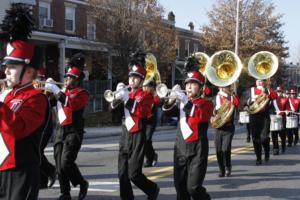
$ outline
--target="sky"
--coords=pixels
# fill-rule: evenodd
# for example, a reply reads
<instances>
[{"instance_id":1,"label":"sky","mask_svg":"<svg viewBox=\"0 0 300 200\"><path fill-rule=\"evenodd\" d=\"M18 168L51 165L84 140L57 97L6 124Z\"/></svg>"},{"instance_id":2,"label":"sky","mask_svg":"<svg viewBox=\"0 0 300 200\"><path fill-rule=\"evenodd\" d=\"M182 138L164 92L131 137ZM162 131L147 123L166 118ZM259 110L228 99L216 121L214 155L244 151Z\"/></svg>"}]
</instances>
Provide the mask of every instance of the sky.
<instances>
[{"instance_id":1,"label":"sky","mask_svg":"<svg viewBox=\"0 0 300 200\"><path fill-rule=\"evenodd\" d=\"M159 0L160 4L164 7L166 12L166 17L169 11L173 11L175 15L176 26L188 29L188 24L191 20L194 24L195 30L199 30L202 25L210 23L207 17L207 11L211 11L213 3L216 3L216 0ZM281 30L284 32L285 40L289 42L285 45L289 47L289 51L290 57L285 61L290 62L300 62L300 0L269 0L275 4L275 14L283 14L281 20L284 24Z\"/></svg>"}]
</instances>

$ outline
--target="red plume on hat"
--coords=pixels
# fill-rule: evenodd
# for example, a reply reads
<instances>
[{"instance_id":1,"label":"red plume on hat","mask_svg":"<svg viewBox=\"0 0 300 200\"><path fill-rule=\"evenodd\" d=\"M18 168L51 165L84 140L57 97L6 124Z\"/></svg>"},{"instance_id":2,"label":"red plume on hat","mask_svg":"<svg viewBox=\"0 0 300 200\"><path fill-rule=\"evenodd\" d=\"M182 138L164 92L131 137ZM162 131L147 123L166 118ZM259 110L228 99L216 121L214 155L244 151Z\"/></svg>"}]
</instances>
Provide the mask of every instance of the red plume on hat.
<instances>
[{"instance_id":1,"label":"red plume on hat","mask_svg":"<svg viewBox=\"0 0 300 200\"><path fill-rule=\"evenodd\" d=\"M146 74L145 64L145 60L146 54L143 52L139 50L138 51L131 55L131 59L129 65L130 70L129 72L129 76L135 75L139 76L143 79L145 78Z\"/></svg>"},{"instance_id":2,"label":"red plume on hat","mask_svg":"<svg viewBox=\"0 0 300 200\"><path fill-rule=\"evenodd\" d=\"M202 85L205 83L205 78L199 71L199 61L193 56L189 56L191 57L188 57L185 63L184 68L184 73L186 73L187 77L185 80L185 83L192 81L198 82L201 86Z\"/></svg>"},{"instance_id":3,"label":"red plume on hat","mask_svg":"<svg viewBox=\"0 0 300 200\"><path fill-rule=\"evenodd\" d=\"M7 10L3 21L2 22L1 27L0 40L8 42L6 50L6 55L4 58L2 65L13 64L21 64L28 65L37 69L40 67L41 51L36 48L34 44L27 41L31 37L31 33L34 28L34 22L32 14L32 10L27 5L19 3L14 3L16 4L11 4L11 9Z\"/></svg>"}]
</instances>

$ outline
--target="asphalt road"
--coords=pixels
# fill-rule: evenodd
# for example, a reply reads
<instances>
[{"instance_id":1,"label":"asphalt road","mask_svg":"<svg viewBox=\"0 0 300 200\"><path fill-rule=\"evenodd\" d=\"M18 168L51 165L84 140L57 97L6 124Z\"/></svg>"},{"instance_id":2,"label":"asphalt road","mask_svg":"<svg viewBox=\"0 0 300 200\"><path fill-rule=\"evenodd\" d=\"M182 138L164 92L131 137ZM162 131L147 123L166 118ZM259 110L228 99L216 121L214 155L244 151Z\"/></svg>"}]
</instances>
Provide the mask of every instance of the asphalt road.
<instances>
[{"instance_id":1,"label":"asphalt road","mask_svg":"<svg viewBox=\"0 0 300 200\"><path fill-rule=\"evenodd\" d=\"M217 177L218 169L215 156L215 151L213 141L213 130L210 130L209 135L210 154L208 168L204 184L212 198L223 200L228 199L233 200L260 199L264 200L271 199L300 199L300 146L289 147L285 153L277 156L272 156L269 162L259 166L255 166L255 157L251 143L246 143L246 135L244 127L237 126L235 135L233 140L232 161L233 168L231 177L221 178ZM101 137L99 138L87 139L84 143L78 157L78 164L85 177L91 183L86 200L115 200L119 199L119 187L117 175L118 137ZM175 137L175 130L166 130L164 131L156 132L154 138L154 146L159 156L157 166L153 168L148 168L144 170L148 177L158 183L161 189L158 200L172 200L176 199L176 194L173 183L173 174L172 170L173 160L173 148ZM55 200L59 195L59 184L56 182L53 188L40 191L40 199L45 200ZM144 200L148 198L138 189L134 187L134 193L137 200ZM46 153L53 162L53 151L51 147L48 147ZM78 188L72 188L72 198L77 200Z\"/></svg>"}]
</instances>

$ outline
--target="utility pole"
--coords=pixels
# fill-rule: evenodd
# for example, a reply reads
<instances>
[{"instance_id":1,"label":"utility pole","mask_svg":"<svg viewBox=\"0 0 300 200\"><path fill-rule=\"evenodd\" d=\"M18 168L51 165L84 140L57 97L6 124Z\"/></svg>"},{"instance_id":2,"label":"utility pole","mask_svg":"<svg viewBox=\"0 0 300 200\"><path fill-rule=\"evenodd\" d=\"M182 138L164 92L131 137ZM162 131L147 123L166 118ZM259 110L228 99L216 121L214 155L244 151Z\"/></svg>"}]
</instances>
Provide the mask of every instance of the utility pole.
<instances>
[{"instance_id":1,"label":"utility pole","mask_svg":"<svg viewBox=\"0 0 300 200\"><path fill-rule=\"evenodd\" d=\"M243 1L241 0L237 0L236 9L237 7L236 12L236 26L235 41L235 54L238 55L238 47L239 43L238 45L239 39L239 7L240 1ZM238 79L234 84L234 92L237 93L237 85Z\"/></svg>"}]
</instances>

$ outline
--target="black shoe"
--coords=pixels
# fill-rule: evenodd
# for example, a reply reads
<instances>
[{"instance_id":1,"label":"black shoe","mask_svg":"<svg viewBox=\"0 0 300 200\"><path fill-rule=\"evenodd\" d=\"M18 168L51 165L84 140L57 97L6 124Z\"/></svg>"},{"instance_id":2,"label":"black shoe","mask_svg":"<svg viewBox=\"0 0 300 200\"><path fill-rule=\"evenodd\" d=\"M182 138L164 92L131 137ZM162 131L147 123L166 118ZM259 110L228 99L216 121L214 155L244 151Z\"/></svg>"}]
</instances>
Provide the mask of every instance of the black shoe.
<instances>
[{"instance_id":1,"label":"black shoe","mask_svg":"<svg viewBox=\"0 0 300 200\"><path fill-rule=\"evenodd\" d=\"M145 161L144 166L145 168L152 167L152 162L148 160L146 160L146 163Z\"/></svg>"},{"instance_id":2,"label":"black shoe","mask_svg":"<svg viewBox=\"0 0 300 200\"><path fill-rule=\"evenodd\" d=\"M265 162L268 162L270 158L268 153L266 156L265 154L265 160L264 158Z\"/></svg>"},{"instance_id":3,"label":"black shoe","mask_svg":"<svg viewBox=\"0 0 300 200\"><path fill-rule=\"evenodd\" d=\"M89 185L89 183L85 180L84 179L83 183L80 184L80 192L79 190L78 200L82 200L86 197Z\"/></svg>"},{"instance_id":4,"label":"black shoe","mask_svg":"<svg viewBox=\"0 0 300 200\"><path fill-rule=\"evenodd\" d=\"M293 145L290 143L288 143L287 147L291 147Z\"/></svg>"},{"instance_id":5,"label":"black shoe","mask_svg":"<svg viewBox=\"0 0 300 200\"><path fill-rule=\"evenodd\" d=\"M54 171L54 173L49 177L49 181L48 186L50 189L54 184L56 180L56 171Z\"/></svg>"},{"instance_id":6,"label":"black shoe","mask_svg":"<svg viewBox=\"0 0 300 200\"><path fill-rule=\"evenodd\" d=\"M273 155L279 155L279 149L273 149Z\"/></svg>"},{"instance_id":7,"label":"black shoe","mask_svg":"<svg viewBox=\"0 0 300 200\"><path fill-rule=\"evenodd\" d=\"M226 167L225 172L225 176L228 177L231 175L231 167Z\"/></svg>"},{"instance_id":8,"label":"black shoe","mask_svg":"<svg viewBox=\"0 0 300 200\"><path fill-rule=\"evenodd\" d=\"M153 167L157 165L158 155L159 154L155 153L152 163L152 165Z\"/></svg>"},{"instance_id":9,"label":"black shoe","mask_svg":"<svg viewBox=\"0 0 300 200\"><path fill-rule=\"evenodd\" d=\"M148 195L148 200L157 200L157 199L160 189L157 185L156 188L155 193L149 196Z\"/></svg>"},{"instance_id":10,"label":"black shoe","mask_svg":"<svg viewBox=\"0 0 300 200\"><path fill-rule=\"evenodd\" d=\"M62 196L61 194L57 200L71 200L71 198L70 194L62 194Z\"/></svg>"},{"instance_id":11,"label":"black shoe","mask_svg":"<svg viewBox=\"0 0 300 200\"><path fill-rule=\"evenodd\" d=\"M267 151L265 153L265 160L264 158L265 162L268 162L270 158L270 153L271 152Z\"/></svg>"},{"instance_id":12,"label":"black shoe","mask_svg":"<svg viewBox=\"0 0 300 200\"><path fill-rule=\"evenodd\" d=\"M286 149L284 145L282 148L282 153L286 153L285 152Z\"/></svg>"},{"instance_id":13,"label":"black shoe","mask_svg":"<svg viewBox=\"0 0 300 200\"><path fill-rule=\"evenodd\" d=\"M247 137L246 142L249 143L250 143L251 139L250 137Z\"/></svg>"},{"instance_id":14,"label":"black shoe","mask_svg":"<svg viewBox=\"0 0 300 200\"><path fill-rule=\"evenodd\" d=\"M256 166L262 165L262 161L261 160L257 160L256 162Z\"/></svg>"},{"instance_id":15,"label":"black shoe","mask_svg":"<svg viewBox=\"0 0 300 200\"><path fill-rule=\"evenodd\" d=\"M224 177L225 175L225 170L224 169L220 169L219 174L218 172L218 177Z\"/></svg>"},{"instance_id":16,"label":"black shoe","mask_svg":"<svg viewBox=\"0 0 300 200\"><path fill-rule=\"evenodd\" d=\"M296 146L298 142L294 142L294 146Z\"/></svg>"}]
</instances>

